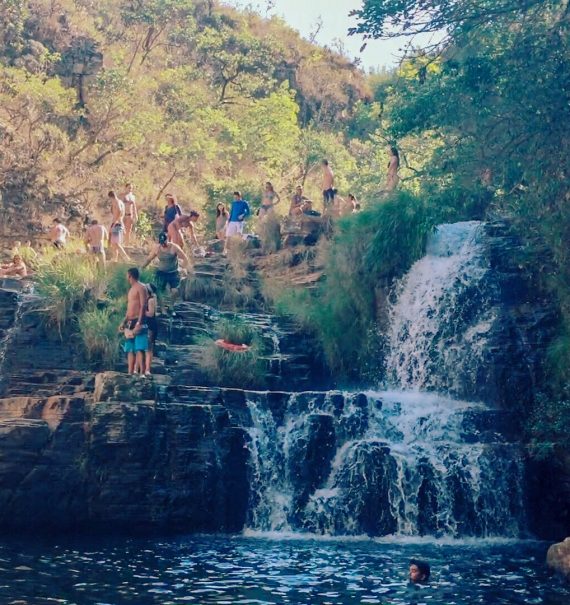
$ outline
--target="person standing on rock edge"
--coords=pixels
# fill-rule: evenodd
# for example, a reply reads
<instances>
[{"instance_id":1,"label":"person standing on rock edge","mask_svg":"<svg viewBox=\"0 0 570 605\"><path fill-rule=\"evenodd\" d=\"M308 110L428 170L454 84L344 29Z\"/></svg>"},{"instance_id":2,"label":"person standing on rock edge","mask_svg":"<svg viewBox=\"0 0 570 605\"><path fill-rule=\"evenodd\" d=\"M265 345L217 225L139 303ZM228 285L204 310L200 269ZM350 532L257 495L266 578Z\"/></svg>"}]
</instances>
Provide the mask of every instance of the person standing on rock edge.
<instances>
[{"instance_id":1,"label":"person standing on rock edge","mask_svg":"<svg viewBox=\"0 0 570 605\"><path fill-rule=\"evenodd\" d=\"M336 192L334 188L334 173L329 164L328 159L323 159L322 164L323 182L322 180L323 200L323 214L327 214L329 208L333 206Z\"/></svg>"},{"instance_id":2,"label":"person standing on rock edge","mask_svg":"<svg viewBox=\"0 0 570 605\"><path fill-rule=\"evenodd\" d=\"M140 276L138 268L134 267L127 270L127 277L130 287L127 297L127 308L126 315L119 329L125 335L124 350L127 355L128 367L128 373L131 374L135 373L135 368L140 368L141 373L145 365L144 355L148 348L148 327L146 323L145 313L147 308L148 292L146 286L140 283L139 278Z\"/></svg>"},{"instance_id":3,"label":"person standing on rock edge","mask_svg":"<svg viewBox=\"0 0 570 605\"><path fill-rule=\"evenodd\" d=\"M114 191L110 191L107 196L111 201L112 222L109 237L109 243L113 253L113 261L118 262L119 252L125 261L130 261L130 259L123 247L123 236L125 229L124 225L125 207L123 201L118 198Z\"/></svg>"},{"instance_id":4,"label":"person standing on rock edge","mask_svg":"<svg viewBox=\"0 0 570 605\"><path fill-rule=\"evenodd\" d=\"M242 198L242 194L238 191L234 191L233 195L234 197L231 206L228 222L226 228L226 238L225 240L223 254L227 256L228 245L230 238L243 235L244 222L251 212L248 202Z\"/></svg>"},{"instance_id":5,"label":"person standing on rock edge","mask_svg":"<svg viewBox=\"0 0 570 605\"><path fill-rule=\"evenodd\" d=\"M218 203L216 207L216 224L215 222L216 238L219 240L225 240L225 235L226 227L228 220L228 213L223 203Z\"/></svg>"},{"instance_id":6,"label":"person standing on rock edge","mask_svg":"<svg viewBox=\"0 0 570 605\"><path fill-rule=\"evenodd\" d=\"M399 182L399 178L398 171L400 166L400 162L399 151L395 146L391 146L388 148L389 158L387 176L386 184L385 189L388 192L395 190Z\"/></svg>"},{"instance_id":7,"label":"person standing on rock edge","mask_svg":"<svg viewBox=\"0 0 570 605\"><path fill-rule=\"evenodd\" d=\"M125 225L125 246L130 246L130 240L133 229L136 224L138 219L138 215L135 196L133 192L133 185L130 183L126 183L125 188L126 192L123 199L125 210L124 227Z\"/></svg>"},{"instance_id":8,"label":"person standing on rock edge","mask_svg":"<svg viewBox=\"0 0 570 605\"><path fill-rule=\"evenodd\" d=\"M90 224L85 233L85 242L91 255L95 257L95 261L100 267L105 268L106 262L106 258L104 246L104 242L108 237L108 233L106 228L98 223L97 219L93 219Z\"/></svg>"},{"instance_id":9,"label":"person standing on rock edge","mask_svg":"<svg viewBox=\"0 0 570 605\"><path fill-rule=\"evenodd\" d=\"M164 223L163 230L166 234L168 231L168 227L177 217L182 215L182 211L174 196L169 193L165 197L167 204L164 213Z\"/></svg>"},{"instance_id":10,"label":"person standing on rock edge","mask_svg":"<svg viewBox=\"0 0 570 605\"><path fill-rule=\"evenodd\" d=\"M62 249L65 248L67 238L71 235L69 231L59 218L54 218L52 223L53 225L50 231L49 236L53 246L58 249Z\"/></svg>"},{"instance_id":11,"label":"person standing on rock edge","mask_svg":"<svg viewBox=\"0 0 570 605\"><path fill-rule=\"evenodd\" d=\"M147 305L145 313L146 321L148 328L148 347L145 356L145 361L146 365L145 370L145 376L150 377L151 375L151 369L155 345L158 332L158 324L156 315L157 311L157 288L152 284L147 284L146 287L148 295Z\"/></svg>"}]
</instances>

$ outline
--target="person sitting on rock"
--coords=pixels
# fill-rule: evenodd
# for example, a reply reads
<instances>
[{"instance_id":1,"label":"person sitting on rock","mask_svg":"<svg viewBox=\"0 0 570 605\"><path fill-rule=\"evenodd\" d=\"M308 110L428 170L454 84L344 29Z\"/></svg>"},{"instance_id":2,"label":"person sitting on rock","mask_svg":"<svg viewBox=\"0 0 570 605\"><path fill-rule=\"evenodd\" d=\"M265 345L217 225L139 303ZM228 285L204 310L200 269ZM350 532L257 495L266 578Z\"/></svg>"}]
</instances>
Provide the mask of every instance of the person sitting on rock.
<instances>
[{"instance_id":1,"label":"person sitting on rock","mask_svg":"<svg viewBox=\"0 0 570 605\"><path fill-rule=\"evenodd\" d=\"M158 265L155 276L157 286L159 291L170 290L171 296L176 297L178 288L180 283L179 258L183 261L184 265L188 266L189 260L183 250L175 243L169 242L165 233L160 233L157 244L153 249L142 267L143 269L149 265L155 258L158 258Z\"/></svg>"},{"instance_id":2,"label":"person sitting on rock","mask_svg":"<svg viewBox=\"0 0 570 605\"><path fill-rule=\"evenodd\" d=\"M27 267L22 258L19 254L15 254L11 263L4 264L0 266L0 277L17 277L22 278L28 275Z\"/></svg>"},{"instance_id":3,"label":"person sitting on rock","mask_svg":"<svg viewBox=\"0 0 570 605\"><path fill-rule=\"evenodd\" d=\"M430 577L431 571L430 566L427 562L420 560L415 559L411 559L409 563L409 579L411 583L418 584L423 584L428 582Z\"/></svg>"},{"instance_id":4,"label":"person sitting on rock","mask_svg":"<svg viewBox=\"0 0 570 605\"><path fill-rule=\"evenodd\" d=\"M300 184L296 188L296 193L292 196L290 208L289 213L290 217L295 218L301 216L305 210L312 204L310 199L303 195L303 188Z\"/></svg>"}]
</instances>

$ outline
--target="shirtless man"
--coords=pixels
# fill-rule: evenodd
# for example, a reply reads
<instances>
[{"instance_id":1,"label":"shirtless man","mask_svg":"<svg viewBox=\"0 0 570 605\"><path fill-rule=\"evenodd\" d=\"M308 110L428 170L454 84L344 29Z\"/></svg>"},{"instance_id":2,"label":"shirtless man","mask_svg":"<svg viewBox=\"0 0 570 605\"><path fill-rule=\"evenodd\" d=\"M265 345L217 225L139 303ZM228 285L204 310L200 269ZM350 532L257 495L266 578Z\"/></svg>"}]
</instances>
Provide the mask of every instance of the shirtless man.
<instances>
[{"instance_id":1,"label":"shirtless man","mask_svg":"<svg viewBox=\"0 0 570 605\"><path fill-rule=\"evenodd\" d=\"M109 242L111 249L113 252L113 261L117 263L119 254L120 253L124 260L129 261L130 259L123 247L124 220L125 214L125 206L122 200L118 198L114 191L109 191L108 196L111 201L112 222L109 235Z\"/></svg>"},{"instance_id":2,"label":"shirtless man","mask_svg":"<svg viewBox=\"0 0 570 605\"><path fill-rule=\"evenodd\" d=\"M195 211L191 211L189 215L181 215L174 219L168 226L167 232L169 241L175 244L181 248L184 248L184 239L181 230L185 228L190 228L190 238L195 247L199 247L199 243L196 236L194 225L198 220L200 215Z\"/></svg>"},{"instance_id":3,"label":"shirtless man","mask_svg":"<svg viewBox=\"0 0 570 605\"><path fill-rule=\"evenodd\" d=\"M97 264L103 267L106 265L106 258L104 246L104 242L108 237L108 233L106 228L98 223L97 219L93 219L85 234L85 241L88 247L90 254L94 255Z\"/></svg>"},{"instance_id":4,"label":"shirtless man","mask_svg":"<svg viewBox=\"0 0 570 605\"><path fill-rule=\"evenodd\" d=\"M69 230L62 223L59 218L54 218L52 224L53 225L49 233L50 240L53 246L59 249L63 249L65 246L67 238L70 234Z\"/></svg>"},{"instance_id":5,"label":"shirtless man","mask_svg":"<svg viewBox=\"0 0 570 605\"><path fill-rule=\"evenodd\" d=\"M119 330L124 332L125 339L124 344L124 350L127 354L128 366L128 373L133 374L136 367L141 369L145 367L144 360L144 353L148 348L148 330L145 320L144 322L148 296L148 292L145 286L139 282L139 271L136 267L128 269L127 274L127 279L130 285L129 291L127 295L127 309L125 318L120 326Z\"/></svg>"},{"instance_id":6,"label":"shirtless man","mask_svg":"<svg viewBox=\"0 0 570 605\"><path fill-rule=\"evenodd\" d=\"M19 254L15 254L11 263L0 265L0 277L22 277L22 278L27 276L27 268L22 258Z\"/></svg>"},{"instance_id":7,"label":"shirtless man","mask_svg":"<svg viewBox=\"0 0 570 605\"><path fill-rule=\"evenodd\" d=\"M130 238L134 227L138 219L138 215L135 196L133 192L133 186L131 183L127 183L125 187L125 194L123 199L125 210L124 227L125 225L125 245L130 246Z\"/></svg>"},{"instance_id":8,"label":"shirtless man","mask_svg":"<svg viewBox=\"0 0 570 605\"><path fill-rule=\"evenodd\" d=\"M323 198L323 213L327 213L328 208L333 205L336 192L334 188L334 174L327 159L322 159L322 172L323 178L322 182Z\"/></svg>"}]
</instances>

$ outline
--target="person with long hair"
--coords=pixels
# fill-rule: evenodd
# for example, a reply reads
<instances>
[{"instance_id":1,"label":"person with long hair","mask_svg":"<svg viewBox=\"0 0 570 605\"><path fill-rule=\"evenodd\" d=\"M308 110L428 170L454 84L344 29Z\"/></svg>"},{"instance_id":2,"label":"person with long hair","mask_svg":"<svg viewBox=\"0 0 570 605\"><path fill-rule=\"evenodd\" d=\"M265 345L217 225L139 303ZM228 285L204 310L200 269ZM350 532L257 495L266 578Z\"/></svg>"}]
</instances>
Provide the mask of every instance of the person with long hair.
<instances>
[{"instance_id":1,"label":"person with long hair","mask_svg":"<svg viewBox=\"0 0 570 605\"><path fill-rule=\"evenodd\" d=\"M182 210L173 194L168 193L165 197L167 204L165 208L164 215L164 221L163 230L166 234L168 231L168 227L177 217L182 215Z\"/></svg>"},{"instance_id":2,"label":"person with long hair","mask_svg":"<svg viewBox=\"0 0 570 605\"><path fill-rule=\"evenodd\" d=\"M262 203L258 213L259 218L262 219L268 216L273 212L274 208L281 200L280 196L275 190L271 182L266 182L264 191L262 197Z\"/></svg>"},{"instance_id":3,"label":"person with long hair","mask_svg":"<svg viewBox=\"0 0 570 605\"><path fill-rule=\"evenodd\" d=\"M388 148L389 154L388 170L387 174L386 187L385 186L386 191L393 191L397 186L399 182L399 178L398 171L400 166L400 162L399 151L395 146L391 146Z\"/></svg>"},{"instance_id":4,"label":"person with long hair","mask_svg":"<svg viewBox=\"0 0 570 605\"><path fill-rule=\"evenodd\" d=\"M229 215L224 204L222 203L218 203L216 209L216 220L215 227L216 235L217 239L221 240L225 240L225 234L226 226L228 221Z\"/></svg>"},{"instance_id":5,"label":"person with long hair","mask_svg":"<svg viewBox=\"0 0 570 605\"><path fill-rule=\"evenodd\" d=\"M148 293L147 306L145 311L146 321L148 328L148 347L145 356L145 369L144 374L147 376L151 376L151 369L153 357L158 330L158 324L156 315L157 311L157 289L154 284L147 284L146 287Z\"/></svg>"}]
</instances>

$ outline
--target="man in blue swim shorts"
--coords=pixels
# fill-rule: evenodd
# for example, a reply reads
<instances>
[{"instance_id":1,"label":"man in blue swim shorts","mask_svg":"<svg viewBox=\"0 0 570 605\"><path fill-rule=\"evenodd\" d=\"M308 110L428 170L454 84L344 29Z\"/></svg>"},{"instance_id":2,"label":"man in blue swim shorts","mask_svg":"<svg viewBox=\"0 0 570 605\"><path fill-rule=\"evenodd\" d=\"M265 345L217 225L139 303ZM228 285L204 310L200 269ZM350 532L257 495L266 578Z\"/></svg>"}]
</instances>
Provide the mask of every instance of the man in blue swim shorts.
<instances>
[{"instance_id":1,"label":"man in blue swim shorts","mask_svg":"<svg viewBox=\"0 0 570 605\"><path fill-rule=\"evenodd\" d=\"M135 267L129 269L127 273L127 278L130 285L131 286L127 296L127 310L125 318L120 326L120 330L124 332L125 339L123 347L127 357L129 374L138 373L144 374L144 356L145 352L148 348L148 328L145 319L145 312L147 304L148 292L146 288L139 280L139 270Z\"/></svg>"}]
</instances>

